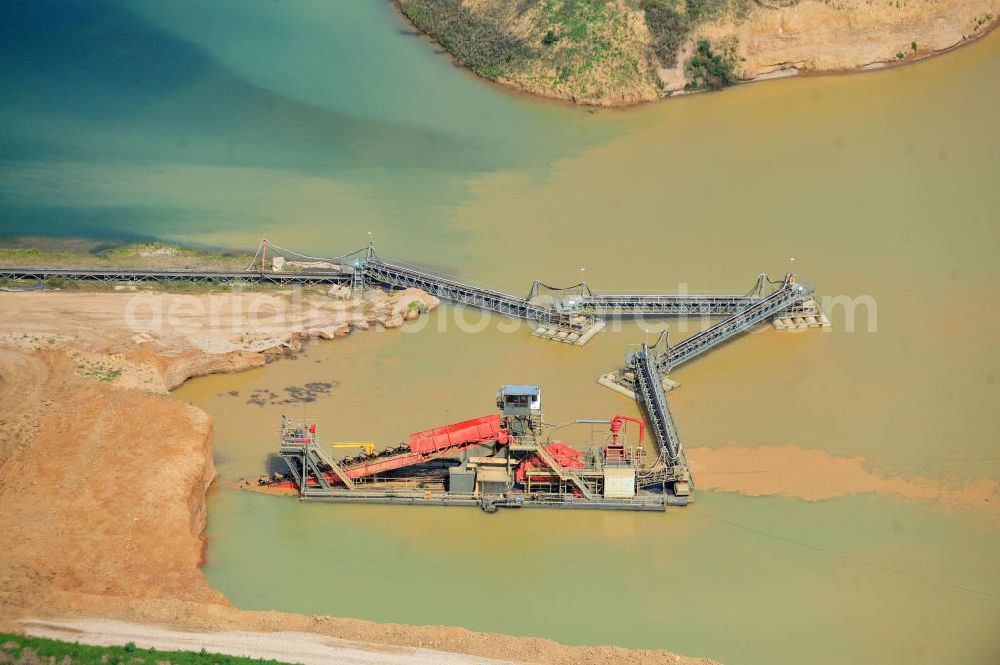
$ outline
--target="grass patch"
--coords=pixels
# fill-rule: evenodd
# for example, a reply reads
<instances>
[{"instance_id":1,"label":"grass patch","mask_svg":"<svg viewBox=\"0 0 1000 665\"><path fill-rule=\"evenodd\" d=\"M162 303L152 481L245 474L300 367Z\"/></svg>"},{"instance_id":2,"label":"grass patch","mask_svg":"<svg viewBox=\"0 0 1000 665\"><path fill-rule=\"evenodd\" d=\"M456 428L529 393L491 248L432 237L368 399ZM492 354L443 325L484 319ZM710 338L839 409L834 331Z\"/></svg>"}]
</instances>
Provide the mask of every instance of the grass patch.
<instances>
[{"instance_id":1,"label":"grass patch","mask_svg":"<svg viewBox=\"0 0 1000 665\"><path fill-rule=\"evenodd\" d=\"M62 665L261 665L288 665L280 661L255 659L202 652L164 651L138 648L132 641L120 647L96 647L47 639L0 633L0 661L28 665L40 665L50 663Z\"/></svg>"},{"instance_id":2,"label":"grass patch","mask_svg":"<svg viewBox=\"0 0 1000 665\"><path fill-rule=\"evenodd\" d=\"M601 32L607 20L606 8L609 0L545 0L542 11L543 19L550 29L557 37L576 42L582 42L587 38L588 34Z\"/></svg>"},{"instance_id":3,"label":"grass patch","mask_svg":"<svg viewBox=\"0 0 1000 665\"><path fill-rule=\"evenodd\" d=\"M688 17L692 24L696 24L721 18L730 8L730 0L685 0L685 10Z\"/></svg>"},{"instance_id":4,"label":"grass patch","mask_svg":"<svg viewBox=\"0 0 1000 665\"><path fill-rule=\"evenodd\" d=\"M247 267L253 258L251 254L214 252L187 248L165 243L143 243L123 246L94 253L56 250L50 251L34 247L12 246L0 247L0 266L23 267L106 268L169 269L193 267L212 269L240 271Z\"/></svg>"},{"instance_id":5,"label":"grass patch","mask_svg":"<svg viewBox=\"0 0 1000 665\"><path fill-rule=\"evenodd\" d=\"M122 370L106 364L100 361L94 362L90 362L81 358L78 366L80 375L94 378L100 381L110 383L123 374Z\"/></svg>"},{"instance_id":6,"label":"grass patch","mask_svg":"<svg viewBox=\"0 0 1000 665\"><path fill-rule=\"evenodd\" d=\"M475 15L458 0L400 0L400 9L416 26L439 42L457 59L481 76L493 79L500 78L513 65L529 57L530 51L522 41L507 32L498 18L488 13L482 16Z\"/></svg>"},{"instance_id":7,"label":"grass patch","mask_svg":"<svg viewBox=\"0 0 1000 665\"><path fill-rule=\"evenodd\" d=\"M631 19L637 0L498 0L466 6L459 0L397 0L402 12L417 27L435 39L459 61L481 76L492 79L504 79L514 85L532 90L549 89L560 97L583 103L598 103L611 99L648 99L655 95L656 81L648 65L647 49L634 30Z\"/></svg>"},{"instance_id":8,"label":"grass patch","mask_svg":"<svg viewBox=\"0 0 1000 665\"><path fill-rule=\"evenodd\" d=\"M651 38L653 53L662 65L669 68L676 66L678 53L682 45L688 39L695 27L701 23L718 19L730 13L739 20L745 19L750 12L749 0L640 0L640 6L644 13Z\"/></svg>"},{"instance_id":9,"label":"grass patch","mask_svg":"<svg viewBox=\"0 0 1000 665\"><path fill-rule=\"evenodd\" d=\"M677 63L677 55L681 47L691 36L697 26L708 21L713 21L728 15L739 21L745 20L750 14L750 0L640 0L640 5L646 17L646 22L652 43L653 54L664 67L675 67ZM731 85L737 81L734 74L732 81L724 85ZM703 79L693 87L700 87L704 83ZM794 4L799 0L789 0L788 4ZM696 68L706 63L697 62ZM734 57L730 65L736 61ZM733 66L729 66L730 74Z\"/></svg>"},{"instance_id":10,"label":"grass patch","mask_svg":"<svg viewBox=\"0 0 1000 665\"><path fill-rule=\"evenodd\" d=\"M687 39L692 27L689 15L684 10L681 4L672 0L643 0L642 5L651 38L651 47L654 55L664 67L672 68L676 65L679 49Z\"/></svg>"}]
</instances>

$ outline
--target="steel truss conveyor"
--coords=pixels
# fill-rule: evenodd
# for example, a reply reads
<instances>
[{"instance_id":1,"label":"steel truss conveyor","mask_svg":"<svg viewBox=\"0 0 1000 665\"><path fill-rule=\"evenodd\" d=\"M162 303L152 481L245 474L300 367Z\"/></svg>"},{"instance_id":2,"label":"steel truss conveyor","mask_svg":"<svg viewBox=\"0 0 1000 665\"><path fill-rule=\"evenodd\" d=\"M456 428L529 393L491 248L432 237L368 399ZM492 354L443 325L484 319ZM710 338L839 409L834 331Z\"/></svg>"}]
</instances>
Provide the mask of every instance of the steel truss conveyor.
<instances>
[{"instance_id":1,"label":"steel truss conveyor","mask_svg":"<svg viewBox=\"0 0 1000 665\"><path fill-rule=\"evenodd\" d=\"M90 281L110 283L125 282L137 283L146 282L170 283L175 282L208 283L208 284L238 282L264 284L309 286L323 284L350 284L351 278L349 274L337 272L303 272L287 273L263 271L156 270L61 269L57 268L0 268L0 278L16 282L28 280L43 281L55 278L70 281Z\"/></svg>"},{"instance_id":2,"label":"steel truss conveyor","mask_svg":"<svg viewBox=\"0 0 1000 665\"><path fill-rule=\"evenodd\" d=\"M418 288L445 300L570 331L581 332L593 326L596 316L632 316L639 315L662 316L733 316L757 312L760 306L774 303L772 296L765 293L769 282L766 275L760 274L753 288L745 294L609 294L593 292L586 283L565 289L551 289L556 293L580 289L580 293L543 304L535 300L540 282L535 282L527 298L466 283L455 278L433 273L423 268L384 260L375 253L373 244L357 253L352 283L357 287L369 284L388 289ZM767 307L770 316L782 310Z\"/></svg>"},{"instance_id":3,"label":"steel truss conveyor","mask_svg":"<svg viewBox=\"0 0 1000 665\"><path fill-rule=\"evenodd\" d=\"M737 295L615 294L592 294L580 298L581 307L586 311L594 314L607 315L698 316L724 316L733 314L762 299L758 296L750 295Z\"/></svg>"},{"instance_id":4,"label":"steel truss conveyor","mask_svg":"<svg viewBox=\"0 0 1000 665\"><path fill-rule=\"evenodd\" d=\"M796 282L792 274L788 272L780 286L767 296L752 302L728 317L673 346L669 346L667 350L657 361L657 368L664 375L684 363L723 343L801 302L811 297L812 291Z\"/></svg>"},{"instance_id":5,"label":"steel truss conveyor","mask_svg":"<svg viewBox=\"0 0 1000 665\"><path fill-rule=\"evenodd\" d=\"M299 286L343 284L358 290L368 284L388 289L418 288L445 300L512 317L533 321L550 328L580 334L595 328L598 316L754 316L766 306L764 318L782 310L781 304L764 293L769 280L762 274L748 294L620 294L594 293L585 282L570 288L548 288L552 297L547 301L536 300L540 283L536 281L527 298L466 283L455 278L434 273L424 268L384 260L375 253L374 245L325 261L336 269L305 272L278 272L266 269L262 258L258 269L254 263L245 271L72 269L50 268L0 268L0 278L15 281L44 281L56 279L135 283L142 282L249 283ZM680 345L670 357L679 359L674 366L700 353L701 345L707 342L709 348L715 344L715 337L701 334L683 343L686 350L682 355ZM297 257L317 259L292 252L271 244L272 248L279 249ZM263 240L256 256L262 256L267 242ZM789 298L789 305L799 299Z\"/></svg>"},{"instance_id":6,"label":"steel truss conveyor","mask_svg":"<svg viewBox=\"0 0 1000 665\"><path fill-rule=\"evenodd\" d=\"M558 312L554 309L534 305L526 299L507 293L466 284L454 279L430 273L418 268L387 262L370 252L362 267L364 283L392 289L417 288L442 299L517 318L530 320L568 330L584 331L591 322L575 320L572 315Z\"/></svg>"},{"instance_id":7,"label":"steel truss conveyor","mask_svg":"<svg viewBox=\"0 0 1000 665\"><path fill-rule=\"evenodd\" d=\"M635 373L636 395L643 407L654 438L657 444L659 456L657 462L649 473L637 477L638 486L647 486L665 484L688 483L690 478L681 440L668 405L662 382L657 360L648 345L643 344L640 350L631 356L629 363Z\"/></svg>"}]
</instances>

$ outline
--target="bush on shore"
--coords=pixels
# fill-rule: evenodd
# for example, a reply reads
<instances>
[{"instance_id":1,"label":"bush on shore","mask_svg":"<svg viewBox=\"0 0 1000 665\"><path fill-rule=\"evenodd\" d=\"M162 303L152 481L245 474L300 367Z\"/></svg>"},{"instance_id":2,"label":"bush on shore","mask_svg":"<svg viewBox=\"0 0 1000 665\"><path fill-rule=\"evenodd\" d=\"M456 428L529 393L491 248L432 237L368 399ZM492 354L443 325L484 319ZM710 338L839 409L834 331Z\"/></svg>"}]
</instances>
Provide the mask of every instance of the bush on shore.
<instances>
[{"instance_id":1,"label":"bush on shore","mask_svg":"<svg viewBox=\"0 0 1000 665\"><path fill-rule=\"evenodd\" d=\"M678 54L682 45L689 39L696 26L704 22L717 19L729 13L738 20L746 17L749 12L749 0L641 0L640 6L644 12L651 39L652 52L662 65L669 68L676 66ZM712 76L713 81L729 80L726 86L736 82L735 76L730 80L723 76Z\"/></svg>"},{"instance_id":2,"label":"bush on shore","mask_svg":"<svg viewBox=\"0 0 1000 665\"><path fill-rule=\"evenodd\" d=\"M719 89L736 83L738 78L734 70L735 60L735 43L720 43L718 50L713 50L711 43L707 40L703 39L697 42L695 52L685 65L685 70L690 81L687 86L688 89L706 88L711 89Z\"/></svg>"}]
</instances>

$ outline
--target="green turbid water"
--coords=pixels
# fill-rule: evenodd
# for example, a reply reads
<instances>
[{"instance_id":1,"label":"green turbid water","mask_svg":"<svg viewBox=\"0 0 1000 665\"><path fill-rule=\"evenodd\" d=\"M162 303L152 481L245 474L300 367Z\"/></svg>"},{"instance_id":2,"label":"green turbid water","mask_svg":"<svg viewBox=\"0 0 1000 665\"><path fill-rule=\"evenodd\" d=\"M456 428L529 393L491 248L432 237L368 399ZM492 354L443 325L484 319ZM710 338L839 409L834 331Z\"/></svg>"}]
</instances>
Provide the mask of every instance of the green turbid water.
<instances>
[{"instance_id":1,"label":"green turbid water","mask_svg":"<svg viewBox=\"0 0 1000 665\"><path fill-rule=\"evenodd\" d=\"M1000 40L996 37L919 64L860 75L782 80L626 110L593 112L515 95L472 77L408 28L388 2L304 0L127 1L15 0L5 3L0 28L0 235L82 236L106 240L157 239L228 249L254 248L261 237L316 255L333 255L375 241L381 254L522 294L534 279L566 285L585 279L597 289L747 290L759 272L797 272L831 298L832 330L788 335L765 328L678 370L671 405L687 446L786 444L864 458L887 473L953 482L999 479L996 343L1000 190L997 183ZM880 495L854 495L816 502L701 491L694 506L658 515L522 510L487 516L471 509L315 505L222 487L210 494L206 576L238 606L548 636L569 643L657 647L732 663L996 663L1000 658L1000 530L994 512ZM594 377L620 364L626 348L666 323L621 324L580 349L540 341L498 319L447 306L401 331L361 332L249 373L196 379L177 391L215 418L217 464L223 480L266 472L277 420L287 408L316 419L329 438L395 443L411 432L492 412L494 390L503 383L541 383L546 417L553 421L638 413L632 402L595 384ZM307 404L256 406L249 396L309 382L334 383L329 394ZM483 574L508 581L487 589L478 581Z\"/></svg>"}]
</instances>

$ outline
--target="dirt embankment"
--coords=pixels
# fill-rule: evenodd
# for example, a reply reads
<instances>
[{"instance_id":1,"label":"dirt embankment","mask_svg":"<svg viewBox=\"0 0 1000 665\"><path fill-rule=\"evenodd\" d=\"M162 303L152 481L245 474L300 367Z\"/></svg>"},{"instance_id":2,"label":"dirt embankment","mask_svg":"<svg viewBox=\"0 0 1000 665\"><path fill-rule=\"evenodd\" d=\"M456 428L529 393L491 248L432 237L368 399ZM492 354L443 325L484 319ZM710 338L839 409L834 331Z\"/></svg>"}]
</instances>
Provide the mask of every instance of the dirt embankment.
<instances>
[{"instance_id":1,"label":"dirt embankment","mask_svg":"<svg viewBox=\"0 0 1000 665\"><path fill-rule=\"evenodd\" d=\"M717 41L733 35L738 41L739 69L741 77L747 80L774 72L793 70L818 73L842 72L908 62L948 50L988 32L1000 19L1000 0L805 0L796 3L760 1L743 21L731 15L701 27L695 35Z\"/></svg>"},{"instance_id":2,"label":"dirt embankment","mask_svg":"<svg viewBox=\"0 0 1000 665\"><path fill-rule=\"evenodd\" d=\"M518 661L560 663L709 663L661 652L606 647L567 647L548 640L479 633L459 628L381 624L342 618L238 610L207 583L200 570L205 519L205 492L214 477L211 418L166 391L193 375L259 366L272 354L295 348L305 337L336 337L357 328L398 324L436 306L437 300L414 290L391 296L372 294L362 300L309 297L296 304L294 294L257 293L188 295L120 292L0 293L0 437L0 531L5 537L0 553L0 629L19 630L18 619L102 618L196 630L309 632L350 640L360 662L379 662L392 644Z\"/></svg>"}]
</instances>

